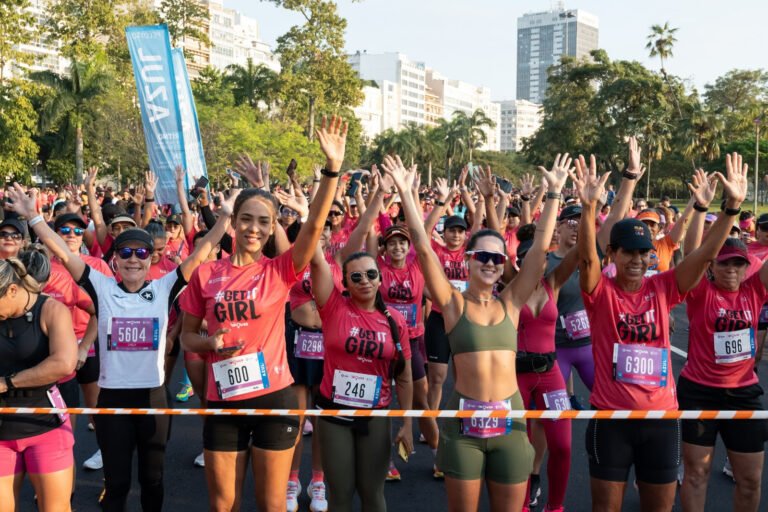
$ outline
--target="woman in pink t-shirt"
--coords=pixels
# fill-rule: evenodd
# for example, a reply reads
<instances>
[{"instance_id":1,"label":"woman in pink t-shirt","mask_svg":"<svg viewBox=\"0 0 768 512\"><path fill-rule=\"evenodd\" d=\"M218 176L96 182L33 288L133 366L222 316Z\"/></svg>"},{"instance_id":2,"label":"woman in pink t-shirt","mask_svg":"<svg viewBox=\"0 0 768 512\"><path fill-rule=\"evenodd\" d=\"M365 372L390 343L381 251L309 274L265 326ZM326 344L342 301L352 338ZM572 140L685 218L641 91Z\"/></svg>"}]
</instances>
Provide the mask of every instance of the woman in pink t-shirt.
<instances>
[{"instance_id":1,"label":"woman in pink t-shirt","mask_svg":"<svg viewBox=\"0 0 768 512\"><path fill-rule=\"evenodd\" d=\"M678 399L681 410L764 410L762 399L763 391L758 380L756 369L762 349L762 340L755 337L762 305L768 298L768 265L763 264L758 272L749 275L749 255L746 245L737 238L728 238L716 257L709 265L707 276L686 298L689 327L688 358L678 380ZM736 486L734 494L734 510L757 511L760 502L764 447L768 434L765 421L737 420L682 420L682 449L685 471L680 493L681 502L686 510L705 510L707 486L718 432L726 448ZM695 249L700 244L704 212L696 211L685 241L686 249Z\"/></svg>"},{"instance_id":2,"label":"woman in pink t-shirt","mask_svg":"<svg viewBox=\"0 0 768 512\"><path fill-rule=\"evenodd\" d=\"M285 307L291 286L298 280L317 246L332 201L344 155L347 129L335 115L328 126L325 118L317 133L321 148L327 159L319 189L311 205L307 221L303 224L292 248L272 260L264 256L263 249L271 234L278 232L276 205L270 194L260 188L245 189L237 198L232 215L236 241L234 253L230 258L202 265L195 272L179 302L184 314L181 342L186 350L205 354L209 372L207 397L209 407L297 409L298 401L290 387L292 380L286 360L285 339ZM235 510L240 508L243 484L250 457L255 477L255 494L259 510L286 510L286 491L296 437L300 434L298 417L246 417L208 416L205 421L203 439L210 508L214 510ZM252 165L245 168L254 186L263 187L262 175ZM202 339L200 332L203 319L207 321L209 336Z\"/></svg>"},{"instance_id":3,"label":"woman in pink t-shirt","mask_svg":"<svg viewBox=\"0 0 768 512\"><path fill-rule=\"evenodd\" d=\"M644 278L653 244L648 226L635 219L623 219L611 228L607 254L616 266L616 278L609 278L601 274L594 225L597 202L603 192L608 173L598 179L595 158L591 155L589 167L582 156L577 162L577 176L573 176L583 205L578 242L580 257L580 285L591 328L595 369L595 377L591 400L596 409L633 410L676 410L677 404L670 357L669 313L699 282L709 261L714 258L729 232L746 194L746 165L742 168L740 156L727 157L727 178L716 172L716 177L723 185L727 197L724 208L703 244L672 270ZM590 473L593 507L600 510L620 510L630 468L634 464L642 508L650 510L671 510L674 503L680 454L680 421L594 419L589 422L586 439ZM689 185L700 208L707 207L716 187L715 175L709 181L703 171L697 171L693 185Z\"/></svg>"}]
</instances>

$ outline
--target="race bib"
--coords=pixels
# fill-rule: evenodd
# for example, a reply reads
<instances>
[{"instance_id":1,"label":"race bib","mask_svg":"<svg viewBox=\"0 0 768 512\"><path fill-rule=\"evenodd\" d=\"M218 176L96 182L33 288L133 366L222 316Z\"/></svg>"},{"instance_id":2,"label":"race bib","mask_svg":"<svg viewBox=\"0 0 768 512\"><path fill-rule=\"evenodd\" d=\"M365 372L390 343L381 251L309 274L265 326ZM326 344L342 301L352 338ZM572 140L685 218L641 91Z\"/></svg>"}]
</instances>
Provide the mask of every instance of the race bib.
<instances>
[{"instance_id":1,"label":"race bib","mask_svg":"<svg viewBox=\"0 0 768 512\"><path fill-rule=\"evenodd\" d=\"M295 340L295 356L298 358L320 360L324 359L324 353L323 336L322 332L311 332L301 330L296 331Z\"/></svg>"},{"instance_id":2,"label":"race bib","mask_svg":"<svg viewBox=\"0 0 768 512\"><path fill-rule=\"evenodd\" d=\"M568 336L572 340L578 340L590 336L590 326L587 314L585 310L581 310L567 314L560 317L561 323L566 331Z\"/></svg>"},{"instance_id":3,"label":"race bib","mask_svg":"<svg viewBox=\"0 0 768 512\"><path fill-rule=\"evenodd\" d=\"M727 332L720 332L714 333L714 348L715 362L719 364L736 362L749 359L755 357L755 338L753 328L742 329L742 330Z\"/></svg>"},{"instance_id":4,"label":"race bib","mask_svg":"<svg viewBox=\"0 0 768 512\"><path fill-rule=\"evenodd\" d=\"M269 381L262 351L226 359L212 364L212 368L218 394L221 399L226 399L261 390L269 387Z\"/></svg>"},{"instance_id":5,"label":"race bib","mask_svg":"<svg viewBox=\"0 0 768 512\"><path fill-rule=\"evenodd\" d=\"M467 289L468 283L467 281L457 280L450 280L450 284L455 288L461 292L465 291Z\"/></svg>"},{"instance_id":6,"label":"race bib","mask_svg":"<svg viewBox=\"0 0 768 512\"><path fill-rule=\"evenodd\" d=\"M67 408L67 405L62 397L58 388L55 384L54 386L47 390L47 395L50 403L52 407L57 408ZM62 423L65 423L69 418L69 413L58 413L57 415Z\"/></svg>"},{"instance_id":7,"label":"race bib","mask_svg":"<svg viewBox=\"0 0 768 512\"><path fill-rule=\"evenodd\" d=\"M509 434L511 430L513 419L509 418L473 417L469 418L462 418L462 433L466 436L478 438L489 438ZM509 400L493 402L485 402L462 398L459 405L460 410L511 410L511 405Z\"/></svg>"},{"instance_id":8,"label":"race bib","mask_svg":"<svg viewBox=\"0 0 768 512\"><path fill-rule=\"evenodd\" d=\"M544 403L547 410L563 411L564 410L571 410L570 399L566 390L563 389L559 390L551 391L543 394Z\"/></svg>"},{"instance_id":9,"label":"race bib","mask_svg":"<svg viewBox=\"0 0 768 512\"><path fill-rule=\"evenodd\" d=\"M399 312L404 318L407 326L412 327L416 325L417 308L417 304L408 304L390 303L386 303L386 306L395 310Z\"/></svg>"},{"instance_id":10,"label":"race bib","mask_svg":"<svg viewBox=\"0 0 768 512\"><path fill-rule=\"evenodd\" d=\"M145 351L158 350L159 338L159 318L123 318L113 317L107 326L107 350L126 351Z\"/></svg>"},{"instance_id":11,"label":"race bib","mask_svg":"<svg viewBox=\"0 0 768 512\"><path fill-rule=\"evenodd\" d=\"M759 322L762 323L768 323L768 304L764 304L766 305L763 305L760 311L759 318Z\"/></svg>"},{"instance_id":12,"label":"race bib","mask_svg":"<svg viewBox=\"0 0 768 512\"><path fill-rule=\"evenodd\" d=\"M614 343L613 364L614 380L630 384L635 384L658 387L665 387L667 382L668 366L668 355L666 349L636 345L629 345Z\"/></svg>"},{"instance_id":13,"label":"race bib","mask_svg":"<svg viewBox=\"0 0 768 512\"><path fill-rule=\"evenodd\" d=\"M357 408L374 408L378 403L380 398L382 377L378 376L344 371L336 369L334 373L333 382L333 401L338 404L345 405Z\"/></svg>"}]
</instances>

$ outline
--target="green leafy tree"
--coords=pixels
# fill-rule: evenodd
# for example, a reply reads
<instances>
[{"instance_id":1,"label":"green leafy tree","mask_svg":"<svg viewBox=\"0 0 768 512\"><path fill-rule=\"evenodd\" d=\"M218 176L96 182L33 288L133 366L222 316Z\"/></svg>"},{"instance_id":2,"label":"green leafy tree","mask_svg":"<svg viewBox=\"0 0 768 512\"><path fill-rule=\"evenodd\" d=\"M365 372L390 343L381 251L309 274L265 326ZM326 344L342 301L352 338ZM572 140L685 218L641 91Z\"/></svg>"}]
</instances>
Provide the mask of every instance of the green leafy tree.
<instances>
[{"instance_id":1,"label":"green leafy tree","mask_svg":"<svg viewBox=\"0 0 768 512\"><path fill-rule=\"evenodd\" d=\"M159 11L160 17L163 23L167 24L172 47L176 47L179 41L183 41L186 38L191 38L203 45L210 46L211 43L207 33L204 28L209 19L209 12L207 6L200 2L193 0L162 0Z\"/></svg>"},{"instance_id":2,"label":"green leafy tree","mask_svg":"<svg viewBox=\"0 0 768 512\"><path fill-rule=\"evenodd\" d=\"M207 65L192 81L191 85L196 104L218 105L224 108L234 106L234 101L233 92L225 82L223 73L217 69Z\"/></svg>"},{"instance_id":3,"label":"green leafy tree","mask_svg":"<svg viewBox=\"0 0 768 512\"><path fill-rule=\"evenodd\" d=\"M343 34L346 27L346 20L339 16L335 2L320 0L270 0L275 4L300 14L304 21L304 25L294 25L284 34L278 38L276 52L279 56L281 65L280 83L283 111L299 122L306 125L308 140L313 140L317 114L355 106L362 100L361 82L347 61Z\"/></svg>"},{"instance_id":4,"label":"green leafy tree","mask_svg":"<svg viewBox=\"0 0 768 512\"><path fill-rule=\"evenodd\" d=\"M494 128L497 124L481 109L476 109L471 115L467 115L464 111L457 111L453 113L453 119L458 125L459 130L463 133L464 144L468 151L469 160L472 161L473 150L478 148L487 142L487 135L483 128Z\"/></svg>"},{"instance_id":5,"label":"green leafy tree","mask_svg":"<svg viewBox=\"0 0 768 512\"><path fill-rule=\"evenodd\" d=\"M466 149L466 143L465 134L462 126L454 120L448 121L440 118L437 129L438 133L437 137L443 142L444 155L445 161L445 172L446 178L450 181L455 161L461 157Z\"/></svg>"},{"instance_id":6,"label":"green leafy tree","mask_svg":"<svg viewBox=\"0 0 768 512\"><path fill-rule=\"evenodd\" d=\"M747 137L754 132L753 120L760 117L768 106L768 74L762 70L732 70L724 75L717 78L714 84L705 85L704 101L709 109L717 113L724 121L723 133L726 140L735 140Z\"/></svg>"},{"instance_id":7,"label":"green leafy tree","mask_svg":"<svg viewBox=\"0 0 768 512\"><path fill-rule=\"evenodd\" d=\"M113 82L112 76L98 60L83 63L72 59L69 76L64 76L48 71L30 73L30 79L51 89L52 94L42 106L40 112L40 132L55 131L60 142L59 151L74 146L76 176L77 184L82 183L83 175L83 122L88 112L89 102L97 96L105 92Z\"/></svg>"},{"instance_id":8,"label":"green leafy tree","mask_svg":"<svg viewBox=\"0 0 768 512\"><path fill-rule=\"evenodd\" d=\"M4 0L0 5L0 85L5 82L4 71L8 63L13 62L17 65L31 64L34 58L28 53L20 50L19 46L30 42L37 36L36 17L26 9L30 6L30 0Z\"/></svg>"},{"instance_id":9,"label":"green leafy tree","mask_svg":"<svg viewBox=\"0 0 768 512\"><path fill-rule=\"evenodd\" d=\"M3 179L29 183L32 169L37 159L38 147L33 138L37 130L37 115L29 96L30 83L9 81L6 85L0 86L0 167Z\"/></svg>"},{"instance_id":10,"label":"green leafy tree","mask_svg":"<svg viewBox=\"0 0 768 512\"><path fill-rule=\"evenodd\" d=\"M252 58L248 58L245 66L233 64L227 66L227 73L223 78L223 84L229 87L234 97L235 105L246 104L254 109L258 109L261 101L269 107L273 101L278 84L278 74L262 64L254 65Z\"/></svg>"},{"instance_id":11,"label":"green leafy tree","mask_svg":"<svg viewBox=\"0 0 768 512\"><path fill-rule=\"evenodd\" d=\"M117 22L116 13L119 7L126 3L113 0L51 0L47 3L46 12L46 29L48 33L48 39L51 43L62 42L61 51L63 55L71 59L84 60L103 50L104 40L108 34L115 34Z\"/></svg>"}]
</instances>

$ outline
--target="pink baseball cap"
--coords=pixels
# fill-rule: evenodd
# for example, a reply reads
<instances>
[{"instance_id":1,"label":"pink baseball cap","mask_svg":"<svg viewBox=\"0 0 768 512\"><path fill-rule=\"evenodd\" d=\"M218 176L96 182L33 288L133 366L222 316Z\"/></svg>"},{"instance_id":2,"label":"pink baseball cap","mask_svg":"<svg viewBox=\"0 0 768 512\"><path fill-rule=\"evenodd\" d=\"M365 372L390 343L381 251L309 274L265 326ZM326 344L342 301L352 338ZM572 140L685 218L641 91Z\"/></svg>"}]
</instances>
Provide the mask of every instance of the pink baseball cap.
<instances>
[{"instance_id":1,"label":"pink baseball cap","mask_svg":"<svg viewBox=\"0 0 768 512\"><path fill-rule=\"evenodd\" d=\"M749 265L749 259L746 245L740 240L736 238L728 238L719 252L716 259L719 263L734 258L738 258L743 260Z\"/></svg>"}]
</instances>

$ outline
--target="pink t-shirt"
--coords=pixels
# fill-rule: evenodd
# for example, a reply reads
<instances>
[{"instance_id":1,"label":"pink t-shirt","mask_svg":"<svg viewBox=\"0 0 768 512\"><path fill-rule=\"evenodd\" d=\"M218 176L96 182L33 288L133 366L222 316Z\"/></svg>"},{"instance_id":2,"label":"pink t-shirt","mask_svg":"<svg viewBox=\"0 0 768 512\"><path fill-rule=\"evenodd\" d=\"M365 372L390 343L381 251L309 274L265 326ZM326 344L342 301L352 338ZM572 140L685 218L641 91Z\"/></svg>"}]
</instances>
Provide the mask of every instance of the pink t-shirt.
<instances>
[{"instance_id":1,"label":"pink t-shirt","mask_svg":"<svg viewBox=\"0 0 768 512\"><path fill-rule=\"evenodd\" d=\"M381 390L376 408L387 407L391 401L391 389L390 368L397 356L397 350L385 315L377 311L369 312L358 308L350 298L344 297L335 287L327 302L319 311L323 326L323 340L325 352L323 377L320 387L320 393L326 398L332 401L333 383L336 370L381 377ZM404 319L396 310L388 309L398 326L401 349L406 360L411 358L410 344L407 339L407 329Z\"/></svg>"},{"instance_id":2,"label":"pink t-shirt","mask_svg":"<svg viewBox=\"0 0 768 512\"><path fill-rule=\"evenodd\" d=\"M747 386L758 382L758 378L754 371L754 351L756 347L755 334L761 307L768 297L768 293L760 279L759 273L754 273L741 284L738 291L732 292L719 289L707 279L702 279L698 286L688 294L686 301L689 321L689 336L688 359L680 375L702 385L723 388L731 388ZM741 350L737 350L735 343L724 346L725 338L715 333L745 331L739 340ZM736 352L749 351L750 339L753 348L752 355L739 357ZM730 358L742 360L729 362Z\"/></svg>"},{"instance_id":3,"label":"pink t-shirt","mask_svg":"<svg viewBox=\"0 0 768 512\"><path fill-rule=\"evenodd\" d=\"M423 322L422 303L425 282L417 258L406 258L406 265L401 269L395 268L380 257L378 262L382 273L382 280L380 291L385 302L390 309L394 309L403 315L407 326L409 339L414 339L424 334L425 327Z\"/></svg>"},{"instance_id":4,"label":"pink t-shirt","mask_svg":"<svg viewBox=\"0 0 768 512\"><path fill-rule=\"evenodd\" d=\"M352 231L343 227L337 232L332 232L329 246L326 252L334 254L346 245L347 242Z\"/></svg>"},{"instance_id":5,"label":"pink t-shirt","mask_svg":"<svg viewBox=\"0 0 768 512\"><path fill-rule=\"evenodd\" d=\"M644 279L640 289L634 292L627 292L620 289L614 279L602 276L592 294L581 293L590 324L595 368L595 379L590 402L599 409L640 410L677 410L676 388L671 366L669 328L669 314L672 308L686 298L679 292L673 269ZM655 372L664 372L663 385L629 383L613 376L626 369L623 363L631 364L630 358L613 365L615 351L652 351L658 355L652 366ZM634 375L649 367L642 354L637 353Z\"/></svg>"},{"instance_id":6,"label":"pink t-shirt","mask_svg":"<svg viewBox=\"0 0 768 512\"><path fill-rule=\"evenodd\" d=\"M507 229L504 233L503 236L508 254L509 257L513 266L516 265L516 250L520 243L517 237L517 233L520 226L511 229Z\"/></svg>"},{"instance_id":7,"label":"pink t-shirt","mask_svg":"<svg viewBox=\"0 0 768 512\"><path fill-rule=\"evenodd\" d=\"M456 251L451 251L446 248L435 241L431 239L431 245L439 260L448 279L454 287L463 292L466 288L469 277L468 272L468 266L464 258L466 248L466 244ZM437 313L441 313L441 309L434 302L431 309Z\"/></svg>"},{"instance_id":8,"label":"pink t-shirt","mask_svg":"<svg viewBox=\"0 0 768 512\"><path fill-rule=\"evenodd\" d=\"M160 259L157 264L150 266L147 276L147 280L156 280L161 278L170 272L175 271L178 266L174 262L170 260L164 255Z\"/></svg>"},{"instance_id":9,"label":"pink t-shirt","mask_svg":"<svg viewBox=\"0 0 768 512\"><path fill-rule=\"evenodd\" d=\"M169 256L178 255L182 261L188 257L190 253L190 245L185 237L180 240L167 240L166 245L164 256L167 258Z\"/></svg>"},{"instance_id":10,"label":"pink t-shirt","mask_svg":"<svg viewBox=\"0 0 768 512\"><path fill-rule=\"evenodd\" d=\"M263 256L257 261L243 267L234 266L230 259L218 260L201 265L195 270L179 300L181 309L190 314L206 320L209 333L214 333L223 326L232 330L224 336L224 347L243 344L240 355L262 352L270 386L263 389L242 394L225 400L241 400L256 397L284 389L293 382L287 363L285 344L285 306L291 286L299 280L302 273L293 271L292 248L273 260ZM213 350L204 354L208 369L208 400L222 400L218 395L212 365L227 358Z\"/></svg>"},{"instance_id":11,"label":"pink t-shirt","mask_svg":"<svg viewBox=\"0 0 768 512\"><path fill-rule=\"evenodd\" d=\"M310 268L306 268L301 276L301 280L291 287L289 298L291 312L309 301L315 300L312 294L311 272ZM330 267L335 286L340 290L343 290L342 279L342 271L331 254L326 253L325 258Z\"/></svg>"},{"instance_id":12,"label":"pink t-shirt","mask_svg":"<svg viewBox=\"0 0 768 512\"><path fill-rule=\"evenodd\" d=\"M755 256L764 262L768 257L768 245L763 245L758 242L753 242L747 245L748 253Z\"/></svg>"}]
</instances>

